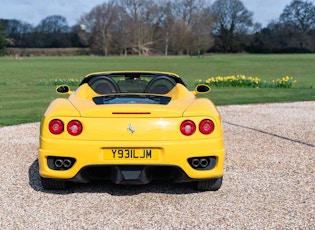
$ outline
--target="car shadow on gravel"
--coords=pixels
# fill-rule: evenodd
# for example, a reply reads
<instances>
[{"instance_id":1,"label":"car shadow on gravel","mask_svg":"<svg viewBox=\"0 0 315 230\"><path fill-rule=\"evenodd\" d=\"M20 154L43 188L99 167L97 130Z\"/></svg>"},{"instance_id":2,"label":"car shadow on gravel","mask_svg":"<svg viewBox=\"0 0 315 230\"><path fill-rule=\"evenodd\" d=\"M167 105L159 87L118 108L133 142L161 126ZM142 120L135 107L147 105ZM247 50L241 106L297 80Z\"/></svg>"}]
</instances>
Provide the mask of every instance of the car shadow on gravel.
<instances>
[{"instance_id":1,"label":"car shadow on gravel","mask_svg":"<svg viewBox=\"0 0 315 230\"><path fill-rule=\"evenodd\" d=\"M29 169L29 183L32 188L36 191L53 194L60 194L65 195L75 193L107 193L114 196L124 196L137 195L143 193L154 193L177 194L185 194L198 193L201 191L198 191L194 188L193 183L181 183L177 184L170 181L154 181L149 184L145 185L116 185L108 181L92 182L87 184L73 183L68 189L64 190L46 190L42 187L40 179L39 170L39 166L37 158L31 165Z\"/></svg>"}]
</instances>

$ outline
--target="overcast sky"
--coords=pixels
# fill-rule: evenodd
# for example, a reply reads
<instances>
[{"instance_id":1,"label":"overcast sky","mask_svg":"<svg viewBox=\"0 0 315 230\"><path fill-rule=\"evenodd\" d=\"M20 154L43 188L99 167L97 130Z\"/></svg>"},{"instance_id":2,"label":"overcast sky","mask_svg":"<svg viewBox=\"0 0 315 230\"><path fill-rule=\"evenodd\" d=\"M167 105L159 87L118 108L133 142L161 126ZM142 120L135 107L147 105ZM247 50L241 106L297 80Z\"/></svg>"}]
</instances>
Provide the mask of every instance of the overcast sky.
<instances>
[{"instance_id":1,"label":"overcast sky","mask_svg":"<svg viewBox=\"0 0 315 230\"><path fill-rule=\"evenodd\" d=\"M0 18L5 19L18 19L30 23L35 26L38 25L41 20L48 16L57 15L65 16L70 27L77 23L81 15L90 11L94 7L106 1L107 0L0 0ZM254 22L258 22L265 26L273 19L278 19L286 5L290 4L291 0L241 0L247 9L254 13ZM315 0L310 1L315 5ZM211 1L213 4L214 0Z\"/></svg>"}]
</instances>

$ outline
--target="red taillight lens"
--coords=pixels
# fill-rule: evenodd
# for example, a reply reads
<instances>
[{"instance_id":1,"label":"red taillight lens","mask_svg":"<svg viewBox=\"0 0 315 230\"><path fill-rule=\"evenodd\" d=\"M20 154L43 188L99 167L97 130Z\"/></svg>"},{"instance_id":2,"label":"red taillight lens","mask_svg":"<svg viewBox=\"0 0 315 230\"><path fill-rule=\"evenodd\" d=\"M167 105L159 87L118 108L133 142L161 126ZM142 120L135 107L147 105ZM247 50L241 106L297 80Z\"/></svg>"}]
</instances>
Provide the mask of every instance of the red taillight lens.
<instances>
[{"instance_id":1,"label":"red taillight lens","mask_svg":"<svg viewBox=\"0 0 315 230\"><path fill-rule=\"evenodd\" d=\"M73 120L69 122L67 126L67 130L70 135L76 136L80 134L81 133L83 128L81 122L77 120Z\"/></svg>"},{"instance_id":2,"label":"red taillight lens","mask_svg":"<svg viewBox=\"0 0 315 230\"><path fill-rule=\"evenodd\" d=\"M195 132L196 128L195 123L193 121L189 120L184 120L186 121L183 121L180 127L180 129L182 133L183 134L187 136L189 136L193 134Z\"/></svg>"},{"instance_id":3,"label":"red taillight lens","mask_svg":"<svg viewBox=\"0 0 315 230\"><path fill-rule=\"evenodd\" d=\"M58 119L53 119L55 120L51 120L49 124L49 129L51 133L57 135L57 134L61 134L62 133L64 129L64 125L62 121Z\"/></svg>"},{"instance_id":4,"label":"red taillight lens","mask_svg":"<svg viewBox=\"0 0 315 230\"><path fill-rule=\"evenodd\" d=\"M208 119L205 119L201 121L199 125L199 129L202 134L209 134L213 132L215 127L213 121L212 121Z\"/></svg>"}]
</instances>

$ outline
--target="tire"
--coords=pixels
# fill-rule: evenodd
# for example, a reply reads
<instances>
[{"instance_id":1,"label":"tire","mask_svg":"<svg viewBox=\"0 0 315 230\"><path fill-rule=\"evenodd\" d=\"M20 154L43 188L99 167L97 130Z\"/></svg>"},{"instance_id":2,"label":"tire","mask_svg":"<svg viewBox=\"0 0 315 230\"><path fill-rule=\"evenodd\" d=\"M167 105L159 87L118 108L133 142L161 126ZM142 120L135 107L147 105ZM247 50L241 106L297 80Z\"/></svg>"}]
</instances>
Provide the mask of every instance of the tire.
<instances>
[{"instance_id":1,"label":"tire","mask_svg":"<svg viewBox=\"0 0 315 230\"><path fill-rule=\"evenodd\" d=\"M45 178L41 177L41 183L44 189L51 190L63 190L67 189L68 185L68 182L64 181L57 180L48 178Z\"/></svg>"},{"instance_id":2,"label":"tire","mask_svg":"<svg viewBox=\"0 0 315 230\"><path fill-rule=\"evenodd\" d=\"M212 179L201 181L196 182L196 189L202 191L215 191L219 190L222 184L223 178L224 177L219 177L221 178Z\"/></svg>"}]
</instances>

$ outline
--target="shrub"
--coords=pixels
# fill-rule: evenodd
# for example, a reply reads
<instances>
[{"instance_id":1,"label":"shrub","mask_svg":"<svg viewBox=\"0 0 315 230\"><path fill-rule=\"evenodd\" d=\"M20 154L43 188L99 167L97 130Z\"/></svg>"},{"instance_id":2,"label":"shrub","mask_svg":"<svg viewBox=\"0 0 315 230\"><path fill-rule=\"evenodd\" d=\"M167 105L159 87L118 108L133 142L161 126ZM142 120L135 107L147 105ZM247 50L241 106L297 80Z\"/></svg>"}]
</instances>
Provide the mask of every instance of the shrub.
<instances>
[{"instance_id":1,"label":"shrub","mask_svg":"<svg viewBox=\"0 0 315 230\"><path fill-rule=\"evenodd\" d=\"M199 79L195 81L195 84L206 84L212 87L244 87L265 88L288 88L292 87L293 83L296 83L296 80L293 79L293 77L286 76L279 79L270 81L272 82L262 81L260 78L251 76L247 77L244 75L239 75L233 76L235 75L231 76L224 76L226 77L219 76L215 77L211 77L205 80Z\"/></svg>"}]
</instances>

